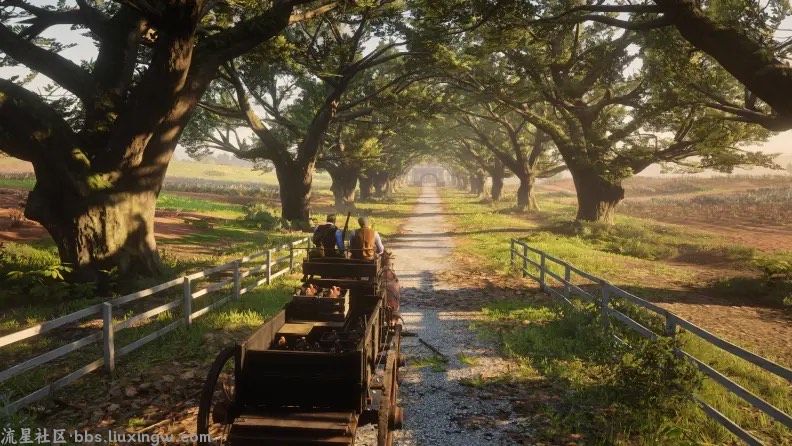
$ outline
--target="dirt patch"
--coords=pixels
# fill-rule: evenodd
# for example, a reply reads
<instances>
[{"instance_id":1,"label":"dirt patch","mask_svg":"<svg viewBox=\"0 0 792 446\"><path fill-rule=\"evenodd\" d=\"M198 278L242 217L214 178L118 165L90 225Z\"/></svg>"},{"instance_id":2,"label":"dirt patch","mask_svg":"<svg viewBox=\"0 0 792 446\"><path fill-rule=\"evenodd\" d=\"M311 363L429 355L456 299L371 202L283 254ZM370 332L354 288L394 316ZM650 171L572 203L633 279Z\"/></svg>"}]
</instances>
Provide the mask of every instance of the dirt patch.
<instances>
[{"instance_id":1,"label":"dirt patch","mask_svg":"<svg viewBox=\"0 0 792 446\"><path fill-rule=\"evenodd\" d=\"M763 251L770 252L789 251L792 246L792 225L774 226L742 223L725 218L714 221L709 219L697 218L693 216L678 217L664 213L658 212L652 214L651 219L661 222L684 226L686 230L694 231L708 235L712 235L722 238L725 242L754 248Z\"/></svg>"},{"instance_id":2,"label":"dirt patch","mask_svg":"<svg viewBox=\"0 0 792 446\"><path fill-rule=\"evenodd\" d=\"M25 242L48 239L50 234L37 222L23 218L19 221L13 214L20 212L24 207L27 197L27 191L21 190L0 188L0 241L6 241ZM179 212L167 210L157 210L155 217L155 228L157 240L177 240L189 235L208 231L212 225L218 223L220 219L194 212ZM204 222L207 226L202 228L198 222Z\"/></svg>"}]
</instances>

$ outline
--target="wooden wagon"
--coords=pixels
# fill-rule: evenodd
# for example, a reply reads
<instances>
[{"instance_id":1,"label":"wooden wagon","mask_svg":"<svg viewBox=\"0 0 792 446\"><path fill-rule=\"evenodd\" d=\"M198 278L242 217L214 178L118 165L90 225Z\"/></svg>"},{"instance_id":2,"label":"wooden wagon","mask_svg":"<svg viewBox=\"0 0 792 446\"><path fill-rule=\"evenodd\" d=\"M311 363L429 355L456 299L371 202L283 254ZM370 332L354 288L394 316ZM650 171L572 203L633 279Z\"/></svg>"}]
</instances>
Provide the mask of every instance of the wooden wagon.
<instances>
[{"instance_id":1,"label":"wooden wagon","mask_svg":"<svg viewBox=\"0 0 792 446\"><path fill-rule=\"evenodd\" d=\"M198 432L203 444L256 445L314 445L318 444L353 445L357 427L367 424L377 424L378 446L391 445L393 430L402 427L402 412L397 403L401 326L392 316L386 304L380 261L364 261L339 258L322 258L303 261L304 286L319 289L337 287L343 291L342 302L328 303L314 296L315 311L311 310L311 299L297 296L242 344L226 348L218 355L207 376L199 405Z\"/></svg>"}]
</instances>

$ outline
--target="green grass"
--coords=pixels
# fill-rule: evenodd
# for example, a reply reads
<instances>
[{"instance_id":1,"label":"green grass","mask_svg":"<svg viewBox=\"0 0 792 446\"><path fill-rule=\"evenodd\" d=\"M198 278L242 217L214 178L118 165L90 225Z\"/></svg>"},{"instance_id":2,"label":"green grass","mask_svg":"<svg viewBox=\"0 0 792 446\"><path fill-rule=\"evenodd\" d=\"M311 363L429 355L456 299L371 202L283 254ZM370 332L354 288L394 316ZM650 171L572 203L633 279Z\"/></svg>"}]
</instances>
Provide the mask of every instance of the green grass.
<instances>
[{"instance_id":1,"label":"green grass","mask_svg":"<svg viewBox=\"0 0 792 446\"><path fill-rule=\"evenodd\" d=\"M207 334L225 333L235 339L242 340L287 302L293 289L299 283L294 279L278 280L270 286L262 286L242 296L241 301L233 301L195 320L193 326L179 328L119 360L118 372L131 377L178 357L180 361L209 361L221 346L217 345L207 346ZM96 344L79 350L49 364L24 373L5 382L0 387L0 397L9 400L14 400L102 356L100 345ZM180 307L152 318L143 325L117 332L115 336L116 348L126 345L182 317ZM30 352L51 349L63 343L58 338L38 337L29 342L23 341L3 350L3 359L7 362L15 356L30 356ZM100 373L85 377L68 391L102 393L107 386L99 383L108 379ZM197 299L193 302L193 312L230 294L230 286L222 290ZM160 303L181 297L180 286L147 299ZM132 309L137 305L130 305L122 310L116 309L115 321L119 321L141 311ZM251 285L255 279L249 277L242 286ZM94 331L86 327L84 335ZM198 283L194 289L200 289Z\"/></svg>"},{"instance_id":2,"label":"green grass","mask_svg":"<svg viewBox=\"0 0 792 446\"><path fill-rule=\"evenodd\" d=\"M20 189L25 190L32 190L35 184L35 178L21 178L9 177L0 175L0 188Z\"/></svg>"},{"instance_id":3,"label":"green grass","mask_svg":"<svg viewBox=\"0 0 792 446\"><path fill-rule=\"evenodd\" d=\"M547 427L537 440L552 442L572 434L584 434L584 444L635 444L639 445L732 444L736 439L687 400L677 400L673 406L656 411L648 407L647 399L662 403L687 372L680 368L678 377L657 376L648 358L664 358L668 349L657 349L641 341L614 322L610 326L633 345L639 353L621 347L606 336L595 308L579 304L574 311L536 299L490 303L482 309L486 319L477 326L481 334L499 343L505 355L512 357L520 365L510 384L530 388L539 380L556 391L553 401L540 409ZM509 213L507 204L483 204L469 195L445 190L446 209L457 234L456 254L478 268L506 274L510 273L509 238L529 240L530 245L567 261L618 286L634 290L645 298L673 297L674 291L664 289L665 284L686 284L695 279L695 270L683 264L701 262L758 271L757 260L770 257L739 246L730 246L713 237L689 234L684 229L657 224L645 219L619 216L614 227L571 224L575 209L568 203L544 200L542 212L529 215ZM787 382L697 339L684 335L679 340L681 347L787 413L792 412L792 391ZM792 445L790 431L724 390L711 380L704 380L696 394L768 444ZM660 332L663 322L643 312L615 302L624 312ZM773 255L771 266L787 260L788 253ZM642 394L636 391L638 384L648 389ZM487 384L475 380L468 385L481 386ZM745 284L734 284L745 293ZM562 276L562 269L550 268Z\"/></svg>"},{"instance_id":4,"label":"green grass","mask_svg":"<svg viewBox=\"0 0 792 446\"><path fill-rule=\"evenodd\" d=\"M410 366L420 369L423 368L428 368L434 372L440 373L441 372L445 372L447 370L448 360L442 356L436 355L430 356L424 356L415 358L411 358L409 361Z\"/></svg>"},{"instance_id":5,"label":"green grass","mask_svg":"<svg viewBox=\"0 0 792 446\"><path fill-rule=\"evenodd\" d=\"M760 274L759 264L767 260L792 262L792 251L769 254L761 253L750 248L726 243L718 238L668 225L659 224L646 219L618 215L614 225L574 222L574 206L549 200L542 201L542 211L527 215L509 213L511 203L484 204L467 194L445 190L443 195L457 232L464 236L461 241L462 250L496 271L507 273L510 269L509 239L516 238L526 241L533 247L547 252L566 261L583 270L626 288L645 288L646 284L661 282L686 286L697 281L698 270L689 266L699 264L731 268L738 271L755 272L752 276L723 277L719 282L700 284L709 294L719 297L744 299L749 296L759 302L781 306L789 293L788 282L767 282ZM645 291L651 293L648 297L665 298L672 296L668 291L659 288ZM550 264L551 270L557 274L564 275L560 265Z\"/></svg>"},{"instance_id":6,"label":"green grass","mask_svg":"<svg viewBox=\"0 0 792 446\"><path fill-rule=\"evenodd\" d=\"M407 187L397 193L392 197L384 198L380 198L370 201L356 203L357 210L353 212L350 221L350 228L358 228L356 218L363 215L370 216L373 227L385 238L393 236L399 233L400 226L412 213L413 208L419 195L419 189L414 187ZM339 221L339 226L343 225L343 221Z\"/></svg>"},{"instance_id":7,"label":"green grass","mask_svg":"<svg viewBox=\"0 0 792 446\"><path fill-rule=\"evenodd\" d=\"M675 360L667 346L650 344L627 334L622 334L635 348L630 350L613 342L603 327L596 308L579 303L575 308L563 307L545 300L500 301L484 307L485 319L477 324L477 329L486 336L499 340L504 354L519 364L509 377L496 380L488 385L501 385L505 379L510 386L524 386L530 389L537 382L545 382L537 392L549 392L546 398L533 394L542 403L533 409L543 428L534 433L532 440L552 443L574 435L581 435L585 444L672 444L671 435L659 428L669 425L668 419L692 404L685 397L697 384L696 373L687 365ZM465 384L484 388L489 383L480 379Z\"/></svg>"},{"instance_id":8,"label":"green grass","mask_svg":"<svg viewBox=\"0 0 792 446\"><path fill-rule=\"evenodd\" d=\"M157 200L157 208L164 210L172 210L184 212L195 212L209 215L220 218L238 218L244 216L244 206L236 204L222 202L175 195L168 193L162 193Z\"/></svg>"},{"instance_id":9,"label":"green grass","mask_svg":"<svg viewBox=\"0 0 792 446\"><path fill-rule=\"evenodd\" d=\"M468 355L464 353L458 353L457 358L461 364L468 366L476 366L478 365L480 361L478 357L470 355Z\"/></svg>"},{"instance_id":10,"label":"green grass","mask_svg":"<svg viewBox=\"0 0 792 446\"><path fill-rule=\"evenodd\" d=\"M689 366L668 356L669 346L644 341L613 323L612 328L632 346L627 348L611 340L601 323L597 308L578 302L575 309L529 298L529 300L502 301L486 305L483 311L486 317L475 326L481 334L499 342L504 354L517 362L518 366L510 377L489 381L475 378L462 384L474 387L499 385L507 378L511 385L531 387L537 380L548 382L542 388L554 388L558 395L542 400L551 401L538 411L548 424L534 439L550 442L574 434L582 434L586 444L674 445L697 444L730 444L736 442L729 433L710 419L685 397L691 390L768 444L790 445L789 431L727 392L714 382L705 379L698 388L701 377ZM792 391L785 380L773 376L738 358L725 354L690 336L681 336L679 347L704 361L787 413L792 412Z\"/></svg>"}]
</instances>

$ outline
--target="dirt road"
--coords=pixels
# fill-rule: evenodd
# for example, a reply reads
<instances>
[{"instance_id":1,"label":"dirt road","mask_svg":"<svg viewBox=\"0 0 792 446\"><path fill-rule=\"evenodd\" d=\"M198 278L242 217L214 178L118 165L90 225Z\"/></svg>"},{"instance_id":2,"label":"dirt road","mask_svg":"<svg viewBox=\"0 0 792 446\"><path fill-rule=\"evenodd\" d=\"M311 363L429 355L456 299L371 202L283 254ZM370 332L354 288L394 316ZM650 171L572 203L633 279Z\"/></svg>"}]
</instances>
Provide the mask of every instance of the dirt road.
<instances>
[{"instance_id":1,"label":"dirt road","mask_svg":"<svg viewBox=\"0 0 792 446\"><path fill-rule=\"evenodd\" d=\"M464 383L480 378L496 376L508 371L509 364L498 356L491 346L478 339L469 327L479 313L475 311L445 311L446 303L464 293L439 279L438 274L454 268L450 262L454 242L449 227L442 214L442 204L435 187L424 187L413 214L402 229L402 236L385 246L396 254L396 266L402 287L402 313L405 331L415 335L402 338L402 350L408 359L408 366L402 369L401 402L405 415L405 426L394 438L397 445L444 445L453 444L476 445L513 444L508 438L509 432L518 429L519 420L513 419L509 401L494 397ZM376 445L376 435L372 426L359 429L356 445ZM440 356L431 349L439 350Z\"/></svg>"}]
</instances>

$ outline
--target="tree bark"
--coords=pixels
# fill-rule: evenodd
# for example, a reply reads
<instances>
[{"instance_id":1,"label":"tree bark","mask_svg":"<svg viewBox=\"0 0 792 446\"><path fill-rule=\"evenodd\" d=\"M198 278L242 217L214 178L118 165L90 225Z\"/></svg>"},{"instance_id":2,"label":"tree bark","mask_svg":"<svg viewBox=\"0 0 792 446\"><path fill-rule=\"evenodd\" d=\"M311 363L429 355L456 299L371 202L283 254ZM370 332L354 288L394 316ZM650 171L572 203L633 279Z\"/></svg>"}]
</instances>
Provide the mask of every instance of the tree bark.
<instances>
[{"instance_id":1,"label":"tree bark","mask_svg":"<svg viewBox=\"0 0 792 446\"><path fill-rule=\"evenodd\" d=\"M540 209L534 193L534 187L536 179L535 176L529 174L524 176L519 176L520 182L517 193L517 210L522 211L528 210L535 211L541 210Z\"/></svg>"},{"instance_id":2,"label":"tree bark","mask_svg":"<svg viewBox=\"0 0 792 446\"><path fill-rule=\"evenodd\" d=\"M101 281L113 270L120 275L135 274L154 275L162 272L154 235L154 217L158 186L131 190L102 190L80 200L65 196L62 190L49 189L39 181L28 197L25 212L26 217L39 222L47 229L57 246L62 263L71 269L69 280L82 282Z\"/></svg>"},{"instance_id":3,"label":"tree bark","mask_svg":"<svg viewBox=\"0 0 792 446\"><path fill-rule=\"evenodd\" d=\"M281 213L282 217L290 222L305 223L306 225L310 218L310 208L311 190L313 175L313 162L306 165L293 165L278 163L274 163L277 179L278 177L281 205Z\"/></svg>"},{"instance_id":4,"label":"tree bark","mask_svg":"<svg viewBox=\"0 0 792 446\"><path fill-rule=\"evenodd\" d=\"M359 176L360 200L362 201L366 201L371 199L372 195L373 181L370 176L366 175Z\"/></svg>"},{"instance_id":5,"label":"tree bark","mask_svg":"<svg viewBox=\"0 0 792 446\"><path fill-rule=\"evenodd\" d=\"M577 220L607 223L612 225L613 221L615 208L625 195L625 191L620 181L607 180L596 174L585 170L574 170L570 169L576 189L578 203Z\"/></svg>"},{"instance_id":6,"label":"tree bark","mask_svg":"<svg viewBox=\"0 0 792 446\"><path fill-rule=\"evenodd\" d=\"M359 169L343 167L337 168L328 168L327 170L331 177L332 182L331 187L334 197L335 207L338 212L347 212L355 209L355 192L358 180Z\"/></svg>"},{"instance_id":7,"label":"tree bark","mask_svg":"<svg viewBox=\"0 0 792 446\"><path fill-rule=\"evenodd\" d=\"M375 196L380 197L384 196L387 184L388 179L387 174L380 172L373 175L373 184L375 192Z\"/></svg>"},{"instance_id":8,"label":"tree bark","mask_svg":"<svg viewBox=\"0 0 792 446\"><path fill-rule=\"evenodd\" d=\"M122 5L112 17L98 25L103 32L95 32L99 50L92 72L52 52L44 50L2 24L0 28L0 50L32 70L46 75L82 102L85 118L81 129L74 131L57 110L34 93L8 80L0 79L0 146L10 155L33 163L37 182L29 196L25 211L27 217L41 223L49 232L58 248L62 263L72 269L69 279L81 281L101 280L110 269L122 274L133 272L153 275L162 269L154 237L154 218L156 202L168 164L185 126L198 102L222 63L249 51L277 34L288 25L293 5L280 3L268 11L195 43L195 30L207 10L205 2L168 2L157 24L130 6ZM147 22L158 35L147 67L139 66L140 36ZM310 168L306 180L310 186Z\"/></svg>"},{"instance_id":9,"label":"tree bark","mask_svg":"<svg viewBox=\"0 0 792 446\"><path fill-rule=\"evenodd\" d=\"M484 193L485 181L485 177L482 173L478 173L470 176L470 192L478 196L482 196Z\"/></svg>"},{"instance_id":10,"label":"tree bark","mask_svg":"<svg viewBox=\"0 0 792 446\"><path fill-rule=\"evenodd\" d=\"M496 202L501 199L504 182L504 173L501 169L501 171L494 171L491 177L492 181L491 190L491 195L492 201Z\"/></svg>"}]
</instances>

